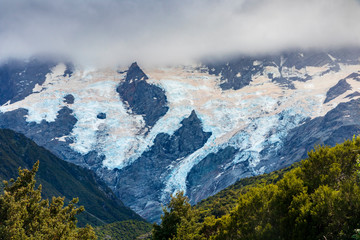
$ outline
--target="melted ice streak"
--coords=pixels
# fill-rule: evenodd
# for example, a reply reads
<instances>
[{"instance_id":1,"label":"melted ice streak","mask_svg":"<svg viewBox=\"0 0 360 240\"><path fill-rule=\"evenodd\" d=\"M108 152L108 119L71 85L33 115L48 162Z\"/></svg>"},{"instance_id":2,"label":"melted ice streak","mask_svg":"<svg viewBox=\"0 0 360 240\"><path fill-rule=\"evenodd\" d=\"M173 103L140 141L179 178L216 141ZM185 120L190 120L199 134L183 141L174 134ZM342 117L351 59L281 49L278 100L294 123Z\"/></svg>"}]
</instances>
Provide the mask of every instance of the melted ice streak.
<instances>
[{"instance_id":1,"label":"melted ice streak","mask_svg":"<svg viewBox=\"0 0 360 240\"><path fill-rule=\"evenodd\" d=\"M179 189L186 190L186 177L191 168L209 154L227 146L233 146L241 150L236 156L231 164L235 164L248 160L255 175L264 172L265 168L255 170L260 160L259 152L269 145L281 148L282 140L290 129L297 126L307 117L313 118L324 115L341 102L348 101L345 97L351 92L360 90L360 82L347 80L353 88L325 105L322 104L329 88L335 85L339 80L360 69L360 66L341 65L341 72L322 74L327 67L318 68L312 67L298 70L284 69L282 75L302 77L306 75L314 76L312 80L305 82L294 82L295 90L282 88L268 79L268 73L272 73L274 77L281 76L277 67L266 67L263 72L253 76L251 84L239 90L222 91L218 85L220 81L218 77L201 72L195 67L178 67L143 70L149 77L148 82L156 85L164 89L169 103L169 112L158 121L146 136L142 130L145 125L142 116L130 114L115 89L125 76L117 73L115 69L82 69L78 67L71 78L62 76L65 70L65 64L58 64L47 77L45 83L41 86L37 85L30 96L21 101L0 107L1 112L24 108L29 110L27 122L55 121L57 113L64 105L74 110L74 115L78 120L70 136L75 140L71 147L82 154L95 150L106 157L103 163L104 167L113 168L121 168L130 164L152 145L157 134L162 132L172 135L180 126L180 121L189 116L194 109L202 122L204 131L213 133L203 147L180 161L176 164L168 167L173 170L166 180L165 195ZM62 98L71 93L75 98L74 104L67 105ZM106 119L99 119L95 116L101 112L106 113Z\"/></svg>"}]
</instances>

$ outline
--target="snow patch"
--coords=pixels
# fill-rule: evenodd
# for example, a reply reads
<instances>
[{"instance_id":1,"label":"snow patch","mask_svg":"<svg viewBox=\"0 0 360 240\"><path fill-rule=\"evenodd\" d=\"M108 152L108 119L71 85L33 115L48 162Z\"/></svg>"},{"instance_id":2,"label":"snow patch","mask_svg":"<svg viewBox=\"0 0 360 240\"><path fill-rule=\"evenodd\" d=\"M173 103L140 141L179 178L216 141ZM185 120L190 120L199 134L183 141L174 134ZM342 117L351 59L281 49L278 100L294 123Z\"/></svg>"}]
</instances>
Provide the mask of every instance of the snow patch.
<instances>
[{"instance_id":1,"label":"snow patch","mask_svg":"<svg viewBox=\"0 0 360 240\"><path fill-rule=\"evenodd\" d=\"M66 105L73 110L73 114L78 120L72 132L69 136L63 136L58 140L64 140L68 137L73 138L72 148L82 154L86 154L93 150L105 156L104 166L110 168L121 168L130 164L141 156L141 154L152 146L154 140L159 133L173 134L181 125L181 121L194 110L202 122L204 131L213 133L204 147L183 159L179 159L177 165L170 166L171 174L166 177L166 186L163 196L177 189L186 190L186 177L191 168L209 154L227 146L232 146L240 150L232 162L234 165L248 160L255 174L263 172L265 168L258 169L261 159L260 152L268 146L281 147L284 138L290 129L297 126L306 118L313 118L324 115L341 102L348 101L343 94L326 105L322 104L326 96L326 92L340 80L360 69L359 65L340 65L341 71L324 73L330 66L305 68L298 70L294 68L285 68L280 72L278 67L266 66L263 71L254 75L250 85L238 90L223 91L218 85L221 77L204 73L195 66L182 66L144 70L149 77L147 81L164 89L168 100L169 111L153 127L145 136L143 129L145 125L143 116L130 114L116 91L118 84L124 80L125 73L120 74L114 69L76 69L70 78L62 76L66 68L60 64L47 75L43 85L34 87L34 93L23 100L12 104L6 104L0 107L1 112L11 111L20 108L28 109L29 113L27 117L27 122L55 121L58 111ZM275 78L279 76L300 78L313 77L305 82L294 81L295 89L285 89L273 83L270 74ZM62 98L71 93L75 99L74 104L65 104ZM360 88L360 82L349 80L354 90ZM98 119L97 115L101 112L106 114L106 119Z\"/></svg>"},{"instance_id":2,"label":"snow patch","mask_svg":"<svg viewBox=\"0 0 360 240\"><path fill-rule=\"evenodd\" d=\"M322 103L326 96L327 85L333 85L353 69L349 68L340 74L329 73L325 76L317 73L324 72L324 68L312 69L310 74L314 74L314 78L305 83L299 82L302 87L285 91L269 81L264 80L262 84L253 84L236 91L229 91L218 93L216 88L210 88L209 97L206 93L196 94L202 98L194 99L193 94L186 94L187 88L182 89L182 96L190 102L202 121L204 131L213 132L204 147L179 162L173 169L166 182L166 186L162 195L162 201L171 193L181 190L186 191L186 177L191 168L202 160L210 153L214 153L226 146L232 146L240 150L234 159L233 164L249 160L249 165L255 175L265 172L266 167L256 168L261 160L260 152L264 149L271 146L275 151L281 148L284 140L289 130L297 126L306 119L321 116L336 106L339 102L331 106L324 107ZM289 76L299 76L304 77L307 73L305 68L294 73L294 69L287 69ZM269 69L263 73L276 72L276 68ZM208 78L208 82L202 82L200 86L210 85ZM327 84L323 84L324 79L328 80ZM193 87L187 89L192 91Z\"/></svg>"}]
</instances>

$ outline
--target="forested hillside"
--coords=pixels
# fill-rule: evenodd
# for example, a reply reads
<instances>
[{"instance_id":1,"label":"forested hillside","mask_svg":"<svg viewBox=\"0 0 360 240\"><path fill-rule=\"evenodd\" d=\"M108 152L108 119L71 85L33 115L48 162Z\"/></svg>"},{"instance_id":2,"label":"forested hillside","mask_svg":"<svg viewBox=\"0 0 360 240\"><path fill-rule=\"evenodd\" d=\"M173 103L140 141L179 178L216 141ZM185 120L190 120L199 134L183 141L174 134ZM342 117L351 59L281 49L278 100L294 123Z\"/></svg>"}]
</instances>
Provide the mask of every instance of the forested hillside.
<instances>
[{"instance_id":1,"label":"forested hillside","mask_svg":"<svg viewBox=\"0 0 360 240\"><path fill-rule=\"evenodd\" d=\"M190 208L186 198L180 193L173 197L162 218L163 222L154 229L155 240L165 236L165 239L275 239L283 240L288 239L350 239L360 225L360 137L354 138L332 148L327 146L318 146L308 154L308 158L289 168L253 178L244 179L214 196ZM176 227L168 228L171 224Z\"/></svg>"},{"instance_id":2,"label":"forested hillside","mask_svg":"<svg viewBox=\"0 0 360 240\"><path fill-rule=\"evenodd\" d=\"M124 206L122 202L118 200L109 188L97 178L93 172L59 159L47 150L38 146L32 141L21 134L16 133L10 130L0 129L0 180L8 180L17 176L19 167L30 169L38 159L40 163L38 172L36 176L38 184L42 184L42 197L50 199L54 196L65 196L65 203L78 196L80 205L84 205L85 211L78 216L80 227L88 223L94 226L125 220L132 219L142 220L142 218L128 208ZM3 185L1 184L1 190Z\"/></svg>"},{"instance_id":3,"label":"forested hillside","mask_svg":"<svg viewBox=\"0 0 360 240\"><path fill-rule=\"evenodd\" d=\"M133 220L128 220L124 221L116 222L95 228L96 233L99 239L99 240L106 239L123 240L144 239L150 239L152 226L151 224L143 221Z\"/></svg>"},{"instance_id":4,"label":"forested hillside","mask_svg":"<svg viewBox=\"0 0 360 240\"><path fill-rule=\"evenodd\" d=\"M94 229L89 225L84 228L78 228L76 215L84 211L84 206L77 207L78 198L74 198L65 206L64 201L65 197L57 197L53 196L51 200L41 198L42 185L36 186L35 176L39 168L39 160L34 165L31 170L19 167L17 180L12 178L8 181L3 181L4 186L3 191L0 195L0 240L20 239L25 240L46 240L50 239L85 240L97 240Z\"/></svg>"}]
</instances>

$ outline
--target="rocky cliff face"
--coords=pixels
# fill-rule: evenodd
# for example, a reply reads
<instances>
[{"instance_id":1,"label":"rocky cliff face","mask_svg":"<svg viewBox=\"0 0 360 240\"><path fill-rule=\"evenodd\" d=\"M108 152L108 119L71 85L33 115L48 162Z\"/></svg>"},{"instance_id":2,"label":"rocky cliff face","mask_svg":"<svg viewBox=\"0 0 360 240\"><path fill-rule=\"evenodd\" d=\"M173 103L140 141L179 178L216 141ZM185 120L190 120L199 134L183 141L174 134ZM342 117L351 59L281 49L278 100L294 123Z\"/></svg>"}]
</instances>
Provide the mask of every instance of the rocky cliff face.
<instances>
[{"instance_id":1,"label":"rocky cliff face","mask_svg":"<svg viewBox=\"0 0 360 240\"><path fill-rule=\"evenodd\" d=\"M140 69L137 63L133 63L130 67L126 74L125 81L121 82L119 86L117 87L117 91L123 101L127 104L130 111L134 114L143 116L145 123L147 128L151 128L161 117L165 115L168 110L167 104L167 100L166 96L164 92L161 88L147 83L146 81L148 78L144 72Z\"/></svg>"},{"instance_id":2,"label":"rocky cliff face","mask_svg":"<svg viewBox=\"0 0 360 240\"><path fill-rule=\"evenodd\" d=\"M234 58L227 61L205 61L201 65L142 69L135 63L127 69L81 69L62 63L45 65L40 61L32 62L31 69L24 78L19 75L29 62L13 65L11 61L0 67L0 80L9 89L7 94L2 95L2 105L0 109L0 127L13 129L24 134L65 160L93 169L115 192L124 203L151 221L158 221L161 211L161 204L166 202L173 191L184 190L194 203L219 191L241 178L255 175L281 168L301 159L316 144L334 144L359 133L360 126L356 123L359 116L360 66L358 48L324 52L289 52L271 56L247 57Z\"/></svg>"},{"instance_id":3,"label":"rocky cliff face","mask_svg":"<svg viewBox=\"0 0 360 240\"><path fill-rule=\"evenodd\" d=\"M41 84L45 82L46 76L56 64L56 63L49 61L43 61L35 59L32 59L26 62L15 60L11 60L7 63L3 64L0 68L0 104L2 105L8 102L12 103L23 99L32 93L34 88L36 84Z\"/></svg>"},{"instance_id":4,"label":"rocky cliff face","mask_svg":"<svg viewBox=\"0 0 360 240\"><path fill-rule=\"evenodd\" d=\"M165 133L161 133L157 135L152 146L146 151L132 164L120 170L117 170L117 178L115 184L115 193L127 204L132 205L132 203L137 202L133 209L138 212L147 219L151 221L157 221L162 212L161 210L162 190L165 186L166 180L169 176L173 167L180 161L202 147L211 135L211 133L203 131L201 122L194 111L189 116L181 121L181 127L171 135Z\"/></svg>"}]
</instances>

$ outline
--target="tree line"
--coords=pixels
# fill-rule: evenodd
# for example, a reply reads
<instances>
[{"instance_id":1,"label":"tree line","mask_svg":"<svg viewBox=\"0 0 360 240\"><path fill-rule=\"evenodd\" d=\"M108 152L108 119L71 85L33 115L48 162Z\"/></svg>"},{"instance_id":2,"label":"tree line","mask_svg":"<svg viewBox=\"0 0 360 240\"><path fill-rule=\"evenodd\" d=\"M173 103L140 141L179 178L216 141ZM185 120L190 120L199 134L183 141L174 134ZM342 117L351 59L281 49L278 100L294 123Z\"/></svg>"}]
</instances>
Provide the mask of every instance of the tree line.
<instances>
[{"instance_id":1,"label":"tree line","mask_svg":"<svg viewBox=\"0 0 360 240\"><path fill-rule=\"evenodd\" d=\"M178 192L171 200L168 206L164 208L161 225L155 224L153 230L153 239L171 239L175 240L186 239L202 240L209 239L225 240L229 239L264 239L285 240L292 239L304 240L325 239L330 240L355 238L360 240L360 230L356 230L360 225L360 137L354 138L334 147L324 146L318 146L312 151L308 153L308 157L295 167L289 170L280 178L274 175L266 181L256 181L237 193L232 192L229 202L237 202L233 204L227 204L222 197L212 199L212 206L217 208L226 207L221 212L199 207L191 207L183 192ZM229 211L226 206L233 206Z\"/></svg>"}]
</instances>

